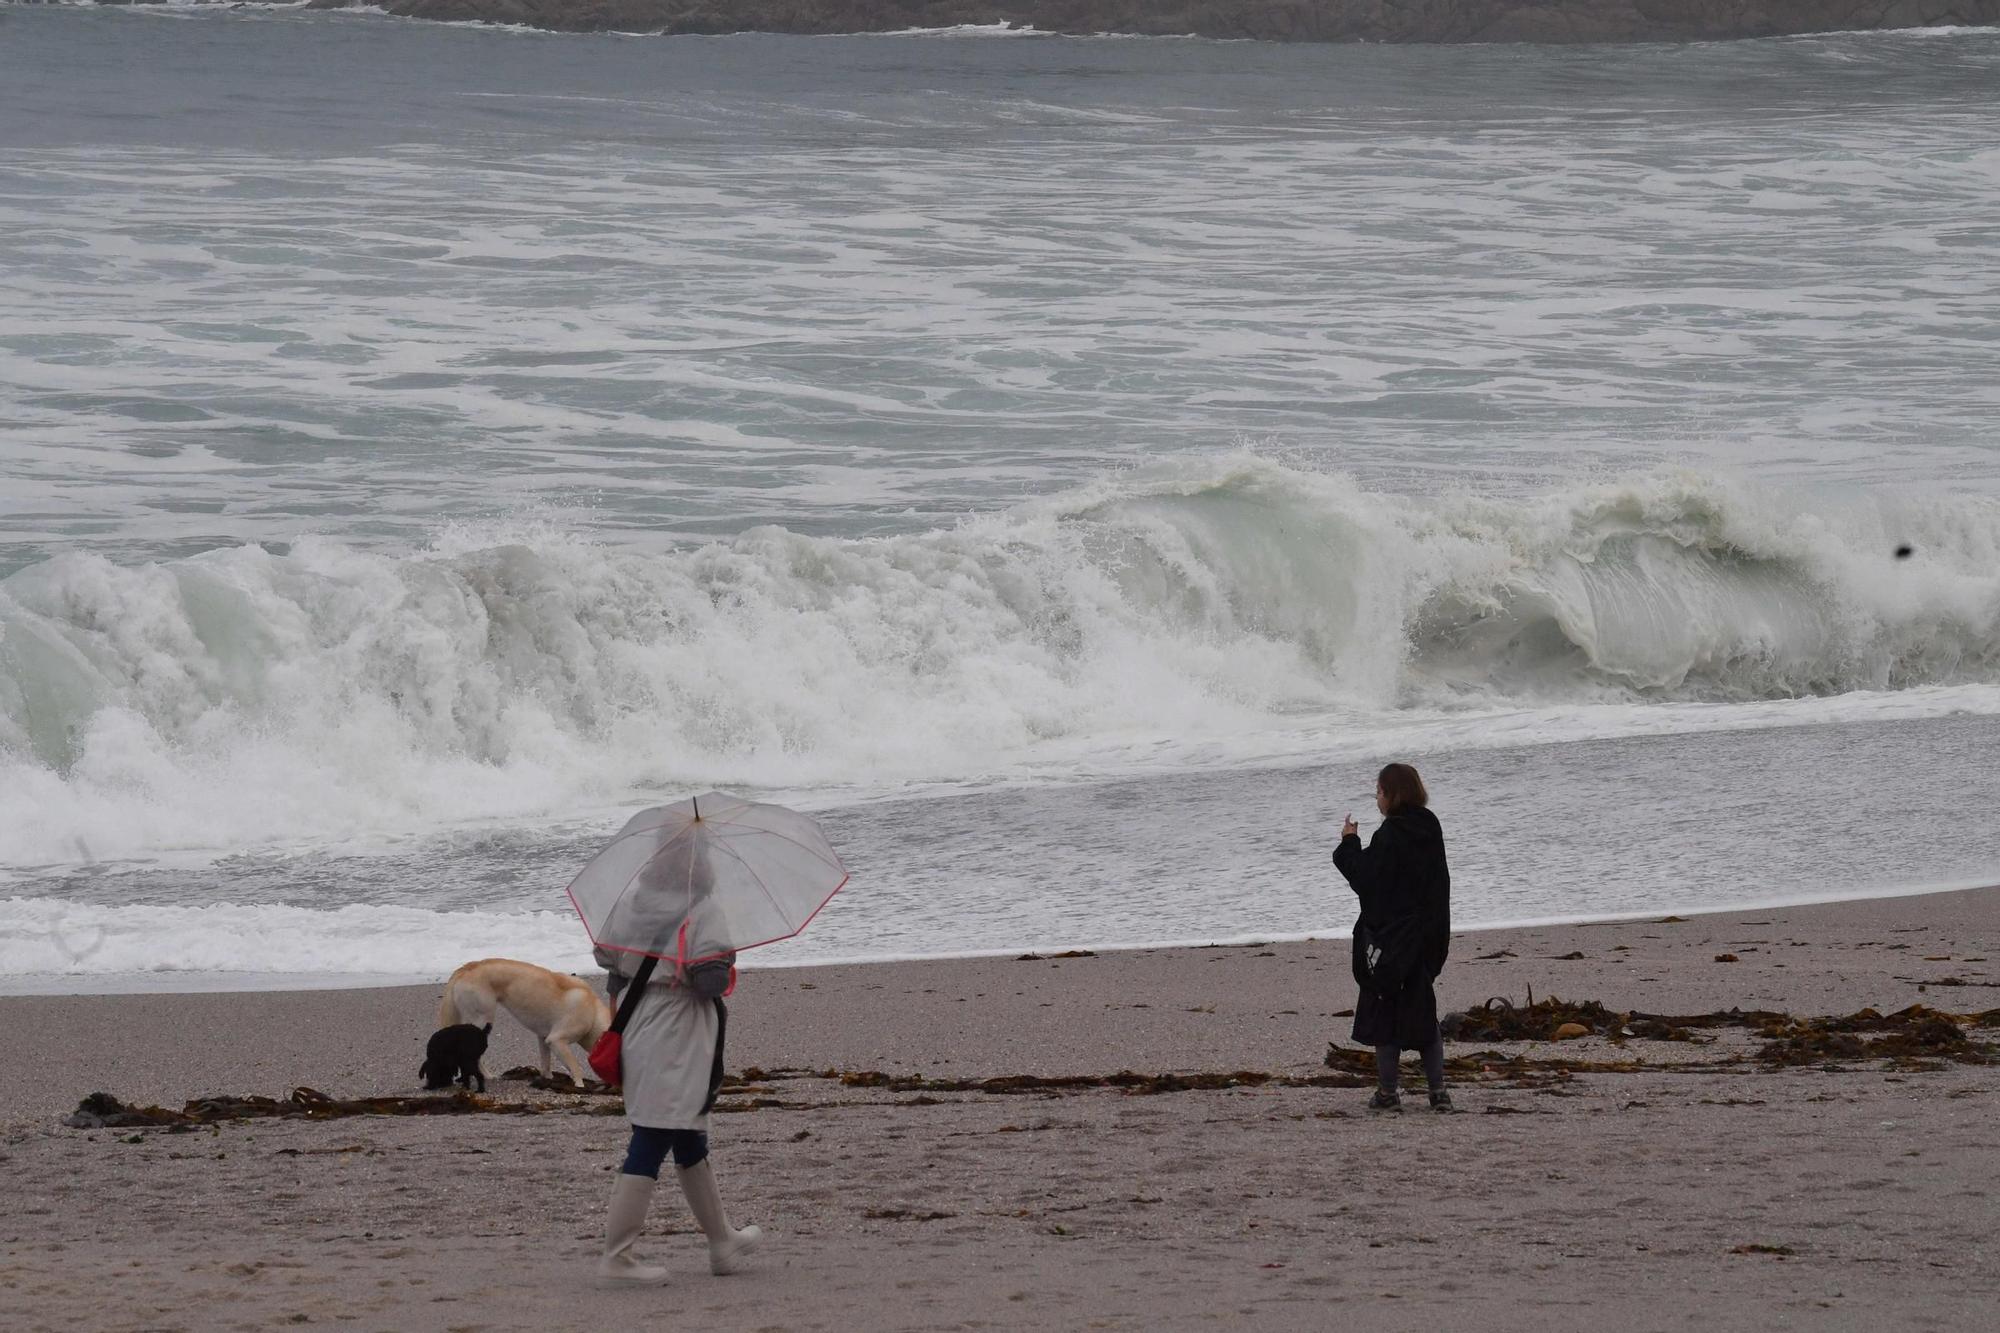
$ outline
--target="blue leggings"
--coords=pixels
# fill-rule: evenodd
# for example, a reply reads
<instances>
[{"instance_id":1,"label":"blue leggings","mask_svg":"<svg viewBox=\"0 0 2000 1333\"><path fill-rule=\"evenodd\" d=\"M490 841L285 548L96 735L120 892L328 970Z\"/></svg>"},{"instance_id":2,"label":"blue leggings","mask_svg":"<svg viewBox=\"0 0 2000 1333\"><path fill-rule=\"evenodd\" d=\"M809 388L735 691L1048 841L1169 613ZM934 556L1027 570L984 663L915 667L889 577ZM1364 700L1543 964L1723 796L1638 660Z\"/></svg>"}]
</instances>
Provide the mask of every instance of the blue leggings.
<instances>
[{"instance_id":1,"label":"blue leggings","mask_svg":"<svg viewBox=\"0 0 2000 1333\"><path fill-rule=\"evenodd\" d=\"M702 1131L679 1129L665 1129L633 1125L627 1153L622 1169L624 1175L640 1175L657 1179L663 1163L670 1151L677 1167L687 1169L696 1166L708 1157L708 1135Z\"/></svg>"}]
</instances>

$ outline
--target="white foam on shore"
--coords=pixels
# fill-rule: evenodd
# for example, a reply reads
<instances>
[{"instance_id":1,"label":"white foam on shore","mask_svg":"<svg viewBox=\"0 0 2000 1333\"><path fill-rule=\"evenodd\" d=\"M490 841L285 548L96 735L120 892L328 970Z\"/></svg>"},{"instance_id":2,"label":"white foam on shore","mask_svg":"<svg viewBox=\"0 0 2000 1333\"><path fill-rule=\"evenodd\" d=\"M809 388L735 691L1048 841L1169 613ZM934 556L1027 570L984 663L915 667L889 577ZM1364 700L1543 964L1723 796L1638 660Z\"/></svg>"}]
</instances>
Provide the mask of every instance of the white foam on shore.
<instances>
[{"instance_id":1,"label":"white foam on shore","mask_svg":"<svg viewBox=\"0 0 2000 1333\"><path fill-rule=\"evenodd\" d=\"M489 913L443 912L407 907L350 905L328 910L278 905L219 903L197 906L105 906L36 898L0 899L0 990L20 980L39 985L38 978L144 978L171 986L206 977L266 977L254 988L272 988L272 981L313 976L381 977L442 978L469 959L507 955L569 972L592 968L590 944L574 914L566 912Z\"/></svg>"},{"instance_id":2,"label":"white foam on shore","mask_svg":"<svg viewBox=\"0 0 2000 1333\"><path fill-rule=\"evenodd\" d=\"M362 973L152 972L119 974L31 974L0 977L0 997L37 996L212 994L371 989L440 985L444 977L430 974Z\"/></svg>"},{"instance_id":3,"label":"white foam on shore","mask_svg":"<svg viewBox=\"0 0 2000 1333\"><path fill-rule=\"evenodd\" d=\"M360 988L438 983L466 961L489 956L512 957L582 976L596 973L587 941L573 915L551 912L489 914L352 906L329 911L280 906L108 907L19 898L0 900L0 995L245 991ZM1221 947L1348 938L1344 925L1305 931L1236 933L1205 938L1070 940L1033 939L1002 947L962 950L851 952L772 949L744 955L745 970L1002 957L1080 949L1102 952ZM1459 933L1649 920L1668 914L1706 916L1834 903L1893 899L1994 888L1989 879L1750 898L1721 904L1686 905L1668 897L1645 910L1460 921Z\"/></svg>"}]
</instances>

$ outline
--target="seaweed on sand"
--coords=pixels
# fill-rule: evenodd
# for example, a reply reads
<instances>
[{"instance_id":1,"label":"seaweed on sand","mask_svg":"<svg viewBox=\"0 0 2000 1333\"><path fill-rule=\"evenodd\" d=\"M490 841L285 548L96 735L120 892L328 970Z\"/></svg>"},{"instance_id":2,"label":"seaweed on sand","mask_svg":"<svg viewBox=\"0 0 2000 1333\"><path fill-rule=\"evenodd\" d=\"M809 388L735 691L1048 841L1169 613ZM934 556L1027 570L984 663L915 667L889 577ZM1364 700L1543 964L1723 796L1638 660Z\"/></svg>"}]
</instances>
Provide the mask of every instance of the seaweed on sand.
<instances>
[{"instance_id":1,"label":"seaweed on sand","mask_svg":"<svg viewBox=\"0 0 2000 1333\"><path fill-rule=\"evenodd\" d=\"M1705 1040L1697 1032L1729 1028L1750 1030L1765 1043L1756 1056L1770 1066L1816 1065L1831 1060L1884 1059L1935 1068L1938 1061L1972 1064L2000 1063L2000 1047L1969 1035L1969 1030L2000 1028L2000 1009L1959 1015L1916 1005L1886 1015L1869 1007L1845 1016L1796 1017L1788 1013L1734 1008L1699 1014L1666 1015L1612 1010L1597 1001L1567 1002L1551 996L1538 1002L1530 995L1528 1004L1518 1007L1502 996L1461 1014L1448 1015L1440 1026L1448 1040L1535 1041L1555 1039L1563 1025L1574 1024L1616 1043L1637 1039L1690 1042ZM1342 1052L1351 1065L1373 1058L1368 1052ZM1564 1060L1542 1063L1582 1070L1587 1062ZM1606 1072L1624 1067L1617 1062L1599 1062Z\"/></svg>"},{"instance_id":2,"label":"seaweed on sand","mask_svg":"<svg viewBox=\"0 0 2000 1333\"><path fill-rule=\"evenodd\" d=\"M1593 1060L1574 1058L1539 1058L1487 1050L1464 1055L1448 1055L1444 1062L1445 1072L1460 1081L1497 1081L1523 1087L1542 1087L1567 1081L1579 1073L1634 1073L1657 1068L1638 1060ZM1377 1075L1373 1050L1345 1048L1330 1043L1323 1061L1328 1068L1346 1071L1373 1084Z\"/></svg>"},{"instance_id":3,"label":"seaweed on sand","mask_svg":"<svg viewBox=\"0 0 2000 1333\"><path fill-rule=\"evenodd\" d=\"M820 1075L849 1087L880 1088L895 1092L971 1092L1001 1095L1040 1094L1109 1089L1132 1095L1143 1095L1250 1087L1362 1086L1345 1078L1323 1076L1300 1077L1253 1071L1142 1074L1127 1070L1111 1074L1055 1076L1016 1075L971 1079L934 1079L869 1071L829 1070Z\"/></svg>"},{"instance_id":4,"label":"seaweed on sand","mask_svg":"<svg viewBox=\"0 0 2000 1333\"><path fill-rule=\"evenodd\" d=\"M2000 1026L2000 1010L1971 1015L1948 1014L1917 1004L1885 1016L1870 1007L1844 1017L1790 1019L1768 1025L1759 1033L1767 1043L1758 1053L1759 1060L1778 1066L1808 1065L1847 1059L1886 1059L1911 1068L1936 1068L1938 1063L1985 1064L2000 1062L2000 1048L1989 1042L1975 1041L1966 1028Z\"/></svg>"},{"instance_id":5,"label":"seaweed on sand","mask_svg":"<svg viewBox=\"0 0 2000 1333\"><path fill-rule=\"evenodd\" d=\"M178 1111L158 1106L129 1106L108 1093L94 1093L82 1099L77 1110L62 1123L73 1128L152 1128L183 1129L201 1125L265 1118L327 1120L357 1116L426 1116L491 1113L508 1114L536 1114L541 1109L524 1103L502 1102L462 1091L445 1096L380 1096L338 1100L312 1088L300 1087L283 1099L258 1096L216 1096L193 1099Z\"/></svg>"},{"instance_id":6,"label":"seaweed on sand","mask_svg":"<svg viewBox=\"0 0 2000 1333\"><path fill-rule=\"evenodd\" d=\"M1637 1037L1685 1041L1690 1030L1745 1028L1764 1043L1755 1056L1765 1068L1815 1066L1837 1070L1843 1060L1888 1060L1905 1069L1938 1069L1948 1063L2000 1064L2000 1045L1974 1034L2000 1028L2000 1009L1961 1015L1915 1005L1888 1015L1866 1008L1844 1016L1799 1018L1783 1013L1734 1009L1695 1015L1648 1015L1635 1011L1615 1012L1598 1002L1569 1003L1553 997L1518 1008L1504 1002L1483 1005L1474 1038L1499 1042L1546 1040L1564 1023L1578 1023L1614 1041ZM979 1078L929 1078L867 1070L748 1069L724 1080L721 1112L801 1107L767 1095L775 1082L803 1080L917 1096L912 1105L941 1093L1055 1096L1101 1090L1132 1096L1258 1088L1365 1087L1375 1080L1374 1053L1330 1044L1323 1062L1329 1073L1307 1076L1246 1070L1046 1076L1021 1074ZM338 1099L311 1088L296 1088L286 1098L219 1096L192 1099L180 1110L127 1104L106 1093L92 1093L64 1123L80 1129L158 1128L177 1133L202 1125L270 1118L322 1121L359 1116L621 1114L622 1104L615 1091L593 1083L582 1090L588 1100L512 1101L464 1092ZM1446 1070L1461 1078L1557 1092L1573 1075L1671 1069L1689 1073L1752 1068L1738 1056L1702 1063L1648 1064L1641 1060L1557 1058L1481 1050L1447 1057ZM577 1092L566 1080L548 1080L524 1067L505 1074L553 1092Z\"/></svg>"},{"instance_id":7,"label":"seaweed on sand","mask_svg":"<svg viewBox=\"0 0 2000 1333\"><path fill-rule=\"evenodd\" d=\"M1599 1001L1567 1002L1551 995L1537 1002L1530 991L1527 1003L1519 1007L1506 997L1494 997L1464 1012L1445 1015L1439 1026L1448 1041L1512 1041L1555 1040L1560 1029L1574 1023L1593 1035L1619 1042L1630 1039L1690 1042L1706 1040L1696 1033L1707 1029L1756 1026L1787 1017L1771 1011L1733 1009L1702 1014L1664 1015L1635 1010L1613 1011Z\"/></svg>"},{"instance_id":8,"label":"seaweed on sand","mask_svg":"<svg viewBox=\"0 0 2000 1333\"><path fill-rule=\"evenodd\" d=\"M1594 1033L1607 1033L1619 1025L1623 1017L1609 1012L1599 1001L1567 1002L1552 996L1536 1002L1531 993L1527 1004L1518 1007L1507 997L1494 997L1464 1012L1445 1015L1439 1027L1447 1041L1521 1041L1553 1039L1558 1029L1575 1023Z\"/></svg>"},{"instance_id":9,"label":"seaweed on sand","mask_svg":"<svg viewBox=\"0 0 2000 1333\"><path fill-rule=\"evenodd\" d=\"M586 1081L580 1088L565 1074L544 1075L537 1067L524 1065L511 1068L497 1075L497 1081L525 1082L535 1090L582 1096L619 1096L619 1088L592 1079Z\"/></svg>"}]
</instances>

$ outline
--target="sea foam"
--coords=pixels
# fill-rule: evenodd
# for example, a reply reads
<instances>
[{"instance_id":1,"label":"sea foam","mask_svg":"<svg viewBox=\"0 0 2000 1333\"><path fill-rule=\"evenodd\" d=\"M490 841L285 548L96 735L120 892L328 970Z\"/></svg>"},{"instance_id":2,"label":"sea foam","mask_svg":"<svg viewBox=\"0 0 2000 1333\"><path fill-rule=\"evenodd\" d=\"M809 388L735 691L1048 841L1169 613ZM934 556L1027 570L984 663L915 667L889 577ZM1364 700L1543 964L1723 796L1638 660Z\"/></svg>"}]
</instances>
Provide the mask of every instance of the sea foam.
<instances>
[{"instance_id":1,"label":"sea foam","mask_svg":"<svg viewBox=\"0 0 2000 1333\"><path fill-rule=\"evenodd\" d=\"M762 527L709 545L635 552L548 529L450 531L424 551L394 553L312 538L281 553L249 545L134 567L71 553L0 580L0 805L0 862L16 867L600 809L640 793L699 783L775 788L986 777L1046 750L1208 741L1226 758L1234 736L1457 710L1743 702L2000 682L2000 500L1809 498L1695 473L1664 472L1522 499L1407 497L1366 492L1347 479L1240 454L1169 460L926 534L851 540Z\"/></svg>"},{"instance_id":2,"label":"sea foam","mask_svg":"<svg viewBox=\"0 0 2000 1333\"><path fill-rule=\"evenodd\" d=\"M375 905L351 905L329 910L262 904L217 903L199 906L106 906L37 898L0 899L0 914L10 926L0 938L0 976L134 977L177 973L312 976L362 973L383 976L442 978L468 959L505 955L569 971L592 968L589 943L573 914L566 912L473 913Z\"/></svg>"}]
</instances>

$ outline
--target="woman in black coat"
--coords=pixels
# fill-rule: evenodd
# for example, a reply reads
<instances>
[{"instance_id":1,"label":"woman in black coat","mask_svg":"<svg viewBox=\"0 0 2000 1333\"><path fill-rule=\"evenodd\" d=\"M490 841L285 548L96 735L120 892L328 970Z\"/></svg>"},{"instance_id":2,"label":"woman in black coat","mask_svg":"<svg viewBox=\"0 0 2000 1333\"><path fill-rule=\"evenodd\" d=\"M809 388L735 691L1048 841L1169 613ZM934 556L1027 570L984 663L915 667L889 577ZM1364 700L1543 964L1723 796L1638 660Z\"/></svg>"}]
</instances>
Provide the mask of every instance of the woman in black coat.
<instances>
[{"instance_id":1,"label":"woman in black coat","mask_svg":"<svg viewBox=\"0 0 2000 1333\"><path fill-rule=\"evenodd\" d=\"M1350 814L1332 859L1359 899L1360 913L1353 936L1353 972L1360 989L1351 1037L1376 1049L1379 1088L1370 1103L1371 1110L1399 1110L1398 1063L1402 1049L1421 1052L1432 1110L1451 1111L1452 1104L1443 1082L1443 1059L1434 983L1446 960L1449 943L1449 875L1441 826L1428 807L1428 795L1415 768L1395 762L1380 770L1375 801L1385 820L1364 848Z\"/></svg>"}]
</instances>

